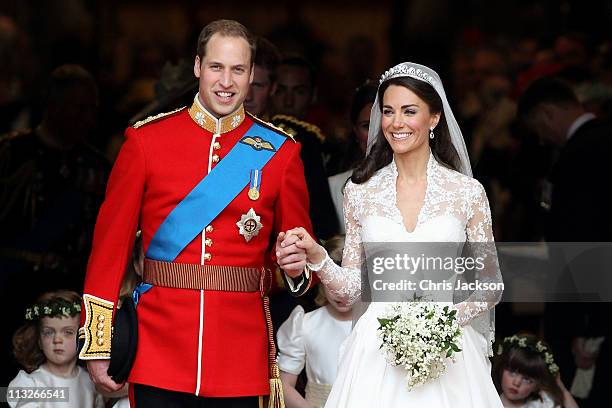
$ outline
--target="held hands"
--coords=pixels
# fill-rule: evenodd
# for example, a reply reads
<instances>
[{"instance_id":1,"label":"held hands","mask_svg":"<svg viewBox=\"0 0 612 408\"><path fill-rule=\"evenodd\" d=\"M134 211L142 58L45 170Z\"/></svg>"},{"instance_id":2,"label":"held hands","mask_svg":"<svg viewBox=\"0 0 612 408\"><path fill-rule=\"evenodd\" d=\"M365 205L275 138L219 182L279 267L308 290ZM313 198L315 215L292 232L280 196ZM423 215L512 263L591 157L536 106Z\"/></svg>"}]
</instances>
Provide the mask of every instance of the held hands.
<instances>
[{"instance_id":1,"label":"held hands","mask_svg":"<svg viewBox=\"0 0 612 408\"><path fill-rule=\"evenodd\" d=\"M113 381L107 373L110 362L110 360L104 360L87 360L87 366L88 372L92 381L100 392L105 393L111 393L119 391L124 386L125 382L118 384Z\"/></svg>"},{"instance_id":2,"label":"held hands","mask_svg":"<svg viewBox=\"0 0 612 408\"><path fill-rule=\"evenodd\" d=\"M276 250L277 261L279 265L289 276L294 278L299 276L308 262L315 264L322 262L325 258L325 251L310 235L304 228L300 227L279 233L276 243Z\"/></svg>"}]
</instances>

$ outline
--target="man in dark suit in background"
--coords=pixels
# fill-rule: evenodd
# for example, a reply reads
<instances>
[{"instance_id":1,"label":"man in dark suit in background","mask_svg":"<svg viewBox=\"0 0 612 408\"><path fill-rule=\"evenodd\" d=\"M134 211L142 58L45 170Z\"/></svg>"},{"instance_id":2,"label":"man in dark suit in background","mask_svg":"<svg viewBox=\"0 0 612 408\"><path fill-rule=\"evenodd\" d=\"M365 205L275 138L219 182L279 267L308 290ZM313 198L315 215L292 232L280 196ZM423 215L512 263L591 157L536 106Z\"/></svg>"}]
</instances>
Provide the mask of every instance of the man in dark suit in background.
<instances>
[{"instance_id":1,"label":"man in dark suit in background","mask_svg":"<svg viewBox=\"0 0 612 408\"><path fill-rule=\"evenodd\" d=\"M610 222L607 213L608 203L601 199L605 183L609 182L607 175L611 175L609 151L612 144L612 127L591 113L586 112L569 86L559 80L552 78L542 78L531 85L522 96L519 105L519 114L527 125L537 134L541 142L560 148L559 156L551 171L550 180L553 184L549 224L547 228L547 240L552 241L582 242L591 241L604 242L610 240Z\"/></svg>"},{"instance_id":2,"label":"man in dark suit in background","mask_svg":"<svg viewBox=\"0 0 612 408\"><path fill-rule=\"evenodd\" d=\"M255 59L255 77L245 104L247 108L257 106L261 107L259 112L251 112L258 116L268 117L271 107L274 114L269 120L273 124L293 136L302 146L301 154L310 200L310 216L316 236L325 240L338 233L339 229L332 200L322 156L322 144L325 137L318 127L304 120L315 99L316 93L316 70L306 59L300 56L287 57L280 60L273 58L277 52L269 42L263 41L264 47L258 49ZM253 103L257 92L257 84L268 82L269 98L264 110L261 104ZM257 74L268 72L268 80L258 79Z\"/></svg>"},{"instance_id":3,"label":"man in dark suit in background","mask_svg":"<svg viewBox=\"0 0 612 408\"><path fill-rule=\"evenodd\" d=\"M261 119L266 121L270 121L272 106L271 95L276 91L276 69L281 58L280 53L276 46L269 41L262 37L258 37L256 41L257 50L254 60L254 76L253 81L250 86L248 94L244 104L246 110Z\"/></svg>"},{"instance_id":4,"label":"man in dark suit in background","mask_svg":"<svg viewBox=\"0 0 612 408\"><path fill-rule=\"evenodd\" d=\"M612 174L610 159L612 148L612 126L584 110L571 88L560 80L553 78L541 78L530 85L519 101L518 113L522 120L539 138L541 142L559 148L559 154L549 177L552 188L549 217L547 221L546 237L549 242L609 242L612 231L612 225L608 201L603 199ZM547 339L555 350L563 381L581 401L583 407L602 406L604 395L604 387L609 381L605 360L610 360L610 327L606 322L610 303L597 303L582 300L578 303L547 303L544 325ZM595 279L600 283L601 277L586 274L593 271L582 268L576 273L569 273L575 266L565 263L563 280L569 277L574 280ZM553 254L565 253L564 249L571 249L572 244L561 244L566 248L551 247L552 258L559 258ZM591 388L579 386L580 380L592 375L594 370ZM602 265L595 265L597 270L602 270Z\"/></svg>"}]
</instances>

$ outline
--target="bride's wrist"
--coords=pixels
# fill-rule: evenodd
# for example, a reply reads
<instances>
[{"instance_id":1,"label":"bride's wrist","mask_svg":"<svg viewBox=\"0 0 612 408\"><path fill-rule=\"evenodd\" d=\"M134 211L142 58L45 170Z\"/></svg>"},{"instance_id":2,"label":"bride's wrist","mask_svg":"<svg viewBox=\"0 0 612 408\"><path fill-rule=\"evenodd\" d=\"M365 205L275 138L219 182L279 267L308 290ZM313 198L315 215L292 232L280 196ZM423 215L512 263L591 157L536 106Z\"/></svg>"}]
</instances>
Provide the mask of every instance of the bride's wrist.
<instances>
[{"instance_id":1,"label":"bride's wrist","mask_svg":"<svg viewBox=\"0 0 612 408\"><path fill-rule=\"evenodd\" d=\"M319 244L317 244L315 256L313 260L314 262L312 263L320 263L324 261L327 257L327 252L323 246Z\"/></svg>"},{"instance_id":2,"label":"bride's wrist","mask_svg":"<svg viewBox=\"0 0 612 408\"><path fill-rule=\"evenodd\" d=\"M317 246L313 254L307 257L307 263L309 268L316 271L321 268L323 263L324 263L328 256L326 251L321 245L317 244Z\"/></svg>"}]
</instances>

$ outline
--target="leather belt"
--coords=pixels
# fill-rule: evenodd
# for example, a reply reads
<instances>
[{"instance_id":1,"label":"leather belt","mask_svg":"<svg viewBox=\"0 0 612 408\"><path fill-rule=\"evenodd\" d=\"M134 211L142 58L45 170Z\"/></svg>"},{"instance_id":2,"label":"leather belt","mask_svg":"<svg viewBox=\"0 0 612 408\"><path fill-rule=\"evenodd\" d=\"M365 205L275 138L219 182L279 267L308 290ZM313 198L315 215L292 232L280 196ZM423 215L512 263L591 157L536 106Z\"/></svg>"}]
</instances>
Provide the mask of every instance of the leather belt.
<instances>
[{"instance_id":1,"label":"leather belt","mask_svg":"<svg viewBox=\"0 0 612 408\"><path fill-rule=\"evenodd\" d=\"M144 262L143 281L154 286L201 290L244 292L253 292L260 291L262 296L267 294L270 288L271 280L271 273L265 267L245 267L210 265L187 264L159 261L145 258Z\"/></svg>"}]
</instances>

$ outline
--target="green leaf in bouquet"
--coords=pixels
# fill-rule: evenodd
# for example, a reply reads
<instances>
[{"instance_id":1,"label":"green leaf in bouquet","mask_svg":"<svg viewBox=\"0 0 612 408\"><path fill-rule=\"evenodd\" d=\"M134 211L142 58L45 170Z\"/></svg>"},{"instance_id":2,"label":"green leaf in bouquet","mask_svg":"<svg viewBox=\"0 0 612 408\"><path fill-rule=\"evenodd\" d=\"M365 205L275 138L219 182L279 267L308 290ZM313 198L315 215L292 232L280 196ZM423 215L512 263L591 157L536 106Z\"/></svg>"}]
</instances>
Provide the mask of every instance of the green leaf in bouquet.
<instances>
[{"instance_id":1,"label":"green leaf in bouquet","mask_svg":"<svg viewBox=\"0 0 612 408\"><path fill-rule=\"evenodd\" d=\"M377 318L379 322L381 328L385 328L390 325L391 325L396 322L399 318L401 316L396 316L390 319L386 318Z\"/></svg>"},{"instance_id":2,"label":"green leaf in bouquet","mask_svg":"<svg viewBox=\"0 0 612 408\"><path fill-rule=\"evenodd\" d=\"M451 349L455 352L460 352L461 350L455 343L451 343L450 348L451 346Z\"/></svg>"}]
</instances>

